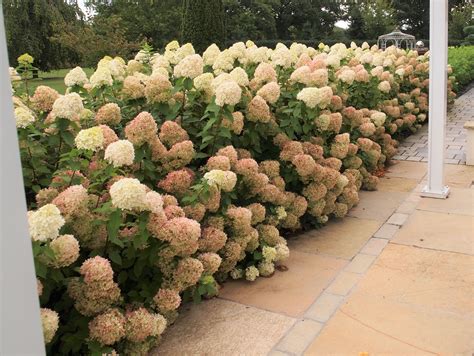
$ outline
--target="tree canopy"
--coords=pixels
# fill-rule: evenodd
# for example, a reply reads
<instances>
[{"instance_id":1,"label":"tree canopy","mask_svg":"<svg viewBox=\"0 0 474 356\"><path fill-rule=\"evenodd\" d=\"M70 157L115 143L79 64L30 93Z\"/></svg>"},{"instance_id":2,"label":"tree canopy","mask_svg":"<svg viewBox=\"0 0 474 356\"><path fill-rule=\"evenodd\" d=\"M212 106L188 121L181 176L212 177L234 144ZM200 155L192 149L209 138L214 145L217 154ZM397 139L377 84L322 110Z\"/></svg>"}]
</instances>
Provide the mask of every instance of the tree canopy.
<instances>
[{"instance_id":1,"label":"tree canopy","mask_svg":"<svg viewBox=\"0 0 474 356\"><path fill-rule=\"evenodd\" d=\"M379 35L392 31L396 26L420 39L429 39L429 0L223 0L89 0L85 2L93 17L86 18L75 0L3 0L10 63L14 66L19 55L26 52L36 58L35 63L42 69L60 68L78 64L91 65L106 54L127 56L145 42L161 50L171 39L191 41L200 52L209 42L219 42L226 46L235 42L250 39L263 42L292 40L309 41L313 44L322 41L376 40ZM461 41L467 36L463 28L472 26L472 6L469 0L449 0L450 39ZM344 21L348 28L336 27L337 21ZM196 34L205 39L202 45Z\"/></svg>"}]
</instances>

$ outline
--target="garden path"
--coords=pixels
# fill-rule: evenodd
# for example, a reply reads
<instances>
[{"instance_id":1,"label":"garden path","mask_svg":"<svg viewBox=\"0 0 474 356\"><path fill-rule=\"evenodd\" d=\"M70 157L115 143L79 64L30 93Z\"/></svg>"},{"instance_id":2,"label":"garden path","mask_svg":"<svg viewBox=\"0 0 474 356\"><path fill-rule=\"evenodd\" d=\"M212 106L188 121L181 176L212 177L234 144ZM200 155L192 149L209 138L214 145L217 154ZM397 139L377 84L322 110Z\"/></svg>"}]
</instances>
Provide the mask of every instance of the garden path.
<instances>
[{"instance_id":1,"label":"garden path","mask_svg":"<svg viewBox=\"0 0 474 356\"><path fill-rule=\"evenodd\" d=\"M446 182L451 188L451 195L445 200L421 198L419 192L426 182L427 163L396 160L388 169L375 192L360 192L361 202L343 219L330 222L325 228L307 232L289 240L291 255L286 264L288 271L278 271L270 278L259 278L256 282L236 281L225 283L218 297L198 305L185 305L177 322L167 330L161 343L154 355L325 355L329 354L358 355L363 352L371 354L402 354L407 355L450 354L471 355L474 351L474 198L474 168L463 165L446 165ZM469 109L466 104L458 116L463 117Z\"/></svg>"},{"instance_id":2,"label":"garden path","mask_svg":"<svg viewBox=\"0 0 474 356\"><path fill-rule=\"evenodd\" d=\"M458 98L455 102L449 109L447 120L446 143L446 152L445 163L450 164L465 164L466 160L465 154L466 142L466 133L463 126L466 121L474 119L474 87ZM428 125L424 125L419 131L402 142L399 147L399 153L393 158L399 160L428 162Z\"/></svg>"}]
</instances>

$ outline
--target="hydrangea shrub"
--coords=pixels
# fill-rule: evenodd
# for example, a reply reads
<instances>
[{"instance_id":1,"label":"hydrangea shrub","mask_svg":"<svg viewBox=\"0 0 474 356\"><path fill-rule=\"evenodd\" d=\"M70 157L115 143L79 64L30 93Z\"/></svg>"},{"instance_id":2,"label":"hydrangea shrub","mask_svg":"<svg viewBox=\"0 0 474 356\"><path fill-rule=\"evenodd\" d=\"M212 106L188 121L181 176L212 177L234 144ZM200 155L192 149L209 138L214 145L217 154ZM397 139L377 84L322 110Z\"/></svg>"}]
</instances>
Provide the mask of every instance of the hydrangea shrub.
<instances>
[{"instance_id":1,"label":"hydrangea shrub","mask_svg":"<svg viewBox=\"0 0 474 356\"><path fill-rule=\"evenodd\" d=\"M185 301L213 297L227 278L252 280L269 276L289 255L285 233L324 225L330 218L342 218L359 200L359 189L376 190L378 173L396 152L397 140L417 130L427 118L429 56L390 47L384 51L367 45L346 47L342 44L312 48L295 42L289 49L281 43L274 49L256 46L250 41L221 50L213 44L200 56L189 43L181 46L174 40L161 54L142 49L132 61L104 56L89 79L81 68L73 68L64 80L69 89L63 96L47 86L39 86L31 97L14 97L15 109L29 210L28 217L36 267L45 341L49 353L117 353L143 355L157 345L167 325L175 321L179 306Z\"/></svg>"}]
</instances>

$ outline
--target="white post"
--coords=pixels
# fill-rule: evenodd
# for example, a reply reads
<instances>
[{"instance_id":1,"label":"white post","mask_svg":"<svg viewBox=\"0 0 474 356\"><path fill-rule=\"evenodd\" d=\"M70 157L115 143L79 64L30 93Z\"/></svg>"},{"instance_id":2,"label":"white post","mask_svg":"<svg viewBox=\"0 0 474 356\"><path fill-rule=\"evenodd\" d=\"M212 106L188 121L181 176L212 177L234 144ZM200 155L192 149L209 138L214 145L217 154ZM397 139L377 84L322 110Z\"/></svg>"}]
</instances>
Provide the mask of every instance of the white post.
<instances>
[{"instance_id":1,"label":"white post","mask_svg":"<svg viewBox=\"0 0 474 356\"><path fill-rule=\"evenodd\" d=\"M0 0L0 106L1 110L0 131L0 355L44 355L45 351L40 319L39 306L33 260L32 248L27 226L26 215L26 204L21 167L17 134L13 112L12 94L11 90L2 4Z\"/></svg>"},{"instance_id":2,"label":"white post","mask_svg":"<svg viewBox=\"0 0 474 356\"><path fill-rule=\"evenodd\" d=\"M421 195L425 197L440 198L447 198L450 188L444 185L445 134L445 130L447 111L447 67L448 33L448 0L430 0L430 38L429 109L429 135L428 144L429 148L428 171L428 183L422 190Z\"/></svg>"}]
</instances>

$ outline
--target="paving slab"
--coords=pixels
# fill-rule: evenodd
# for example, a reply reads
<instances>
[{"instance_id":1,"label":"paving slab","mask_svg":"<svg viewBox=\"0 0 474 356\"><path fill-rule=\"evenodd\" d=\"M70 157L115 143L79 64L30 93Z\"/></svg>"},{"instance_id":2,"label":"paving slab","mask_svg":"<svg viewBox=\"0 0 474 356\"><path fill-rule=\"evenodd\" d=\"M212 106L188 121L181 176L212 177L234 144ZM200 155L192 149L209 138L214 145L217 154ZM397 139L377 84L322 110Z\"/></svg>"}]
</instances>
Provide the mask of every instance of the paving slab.
<instances>
[{"instance_id":1,"label":"paving slab","mask_svg":"<svg viewBox=\"0 0 474 356\"><path fill-rule=\"evenodd\" d=\"M291 327L295 323L295 319L282 315L220 299L213 299L197 305L193 305L183 310L175 324L168 328L158 348L150 354L155 356L198 355L218 356L225 355L266 355Z\"/></svg>"},{"instance_id":2,"label":"paving slab","mask_svg":"<svg viewBox=\"0 0 474 356\"><path fill-rule=\"evenodd\" d=\"M408 246L395 245L390 243L370 269L354 291L306 351L306 355L321 355L332 354L357 355L359 351L375 355L386 354L422 355L427 354L468 354L474 350L474 300L472 296L474 289L474 257L462 254L422 249Z\"/></svg>"},{"instance_id":3,"label":"paving slab","mask_svg":"<svg viewBox=\"0 0 474 356\"><path fill-rule=\"evenodd\" d=\"M409 179L397 177L392 177L386 176L388 177L383 177L379 179L379 182L377 186L378 191L401 192L411 192L415 188L419 181L415 179Z\"/></svg>"},{"instance_id":4,"label":"paving slab","mask_svg":"<svg viewBox=\"0 0 474 356\"><path fill-rule=\"evenodd\" d=\"M358 205L349 211L348 216L364 219L369 219L378 221L382 223L386 221L403 201L408 197L409 193L380 191L361 191L360 193L359 191L360 201Z\"/></svg>"},{"instance_id":5,"label":"paving slab","mask_svg":"<svg viewBox=\"0 0 474 356\"><path fill-rule=\"evenodd\" d=\"M422 199L418 205L417 209L435 212L439 212L449 214L457 214L474 216L474 193L471 189L451 188L450 193L447 199L432 199L426 198Z\"/></svg>"},{"instance_id":6,"label":"paving slab","mask_svg":"<svg viewBox=\"0 0 474 356\"><path fill-rule=\"evenodd\" d=\"M322 324L318 322L309 319L305 319L297 322L284 337L276 346L277 350L287 352L287 353L299 355L303 353L304 351L314 338L315 338L322 328Z\"/></svg>"},{"instance_id":7,"label":"paving slab","mask_svg":"<svg viewBox=\"0 0 474 356\"><path fill-rule=\"evenodd\" d=\"M407 179L411 179L420 180L426 175L427 171L427 163L412 162L400 161L394 161L393 164L387 167L385 177L397 177Z\"/></svg>"},{"instance_id":8,"label":"paving slab","mask_svg":"<svg viewBox=\"0 0 474 356\"><path fill-rule=\"evenodd\" d=\"M289 246L291 251L298 251L326 255L351 260L382 224L378 220L360 219L352 217L345 217L344 219L336 221L330 221L327 225L320 229L307 232L289 240Z\"/></svg>"},{"instance_id":9,"label":"paving slab","mask_svg":"<svg viewBox=\"0 0 474 356\"><path fill-rule=\"evenodd\" d=\"M392 239L393 243L454 252L474 255L474 219L467 215L449 214L418 210L413 213L405 224Z\"/></svg>"},{"instance_id":10,"label":"paving slab","mask_svg":"<svg viewBox=\"0 0 474 356\"><path fill-rule=\"evenodd\" d=\"M294 317L302 316L306 310L329 284L343 267L347 264L346 260L312 254L291 250L289 259L285 264L289 269L284 272L277 271L271 278L259 278L254 282L242 281L244 280L226 282L220 291L219 298L225 299Z\"/></svg>"}]
</instances>

